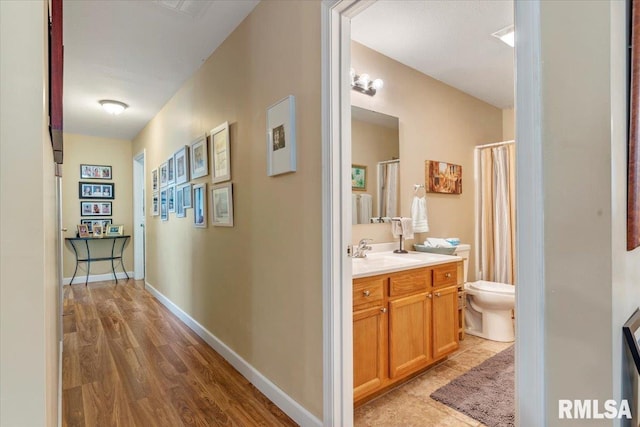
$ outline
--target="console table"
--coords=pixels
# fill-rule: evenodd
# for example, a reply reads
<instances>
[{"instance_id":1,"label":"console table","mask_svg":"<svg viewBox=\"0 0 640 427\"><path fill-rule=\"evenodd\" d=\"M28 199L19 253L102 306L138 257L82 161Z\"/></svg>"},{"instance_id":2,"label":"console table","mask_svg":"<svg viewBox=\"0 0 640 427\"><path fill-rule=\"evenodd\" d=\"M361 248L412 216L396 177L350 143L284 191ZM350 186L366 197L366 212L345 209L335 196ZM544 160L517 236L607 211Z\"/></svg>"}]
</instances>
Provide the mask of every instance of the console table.
<instances>
[{"instance_id":1,"label":"console table","mask_svg":"<svg viewBox=\"0 0 640 427\"><path fill-rule=\"evenodd\" d=\"M130 236L126 236L105 236L101 238L65 238L73 250L76 258L76 266L70 284L72 284L77 272L80 262L87 262L87 271L85 287L88 283L91 262L102 261L111 261L112 269L116 283L118 283L117 276L115 270L115 260L119 262L128 280L129 278L123 263L123 250ZM102 248L98 247L99 242L101 244Z\"/></svg>"}]
</instances>

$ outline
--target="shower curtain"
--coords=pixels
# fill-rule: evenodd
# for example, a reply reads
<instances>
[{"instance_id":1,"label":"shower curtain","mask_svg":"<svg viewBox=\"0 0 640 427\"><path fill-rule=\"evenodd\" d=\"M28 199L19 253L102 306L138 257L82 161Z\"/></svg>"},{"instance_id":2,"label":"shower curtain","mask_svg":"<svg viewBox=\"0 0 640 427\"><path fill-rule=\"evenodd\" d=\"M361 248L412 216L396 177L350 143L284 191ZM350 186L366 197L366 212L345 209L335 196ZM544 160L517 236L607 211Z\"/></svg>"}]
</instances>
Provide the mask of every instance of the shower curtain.
<instances>
[{"instance_id":1,"label":"shower curtain","mask_svg":"<svg viewBox=\"0 0 640 427\"><path fill-rule=\"evenodd\" d=\"M479 266L481 273L480 277L484 280L513 284L515 271L515 144L506 144L500 146L483 148L479 148L479 180L477 212L477 225L479 232Z\"/></svg>"},{"instance_id":2,"label":"shower curtain","mask_svg":"<svg viewBox=\"0 0 640 427\"><path fill-rule=\"evenodd\" d=\"M398 161L378 164L378 173L380 185L380 193L378 202L380 215L382 217L394 217L399 216L398 202L399 186L398 172L399 160Z\"/></svg>"}]
</instances>

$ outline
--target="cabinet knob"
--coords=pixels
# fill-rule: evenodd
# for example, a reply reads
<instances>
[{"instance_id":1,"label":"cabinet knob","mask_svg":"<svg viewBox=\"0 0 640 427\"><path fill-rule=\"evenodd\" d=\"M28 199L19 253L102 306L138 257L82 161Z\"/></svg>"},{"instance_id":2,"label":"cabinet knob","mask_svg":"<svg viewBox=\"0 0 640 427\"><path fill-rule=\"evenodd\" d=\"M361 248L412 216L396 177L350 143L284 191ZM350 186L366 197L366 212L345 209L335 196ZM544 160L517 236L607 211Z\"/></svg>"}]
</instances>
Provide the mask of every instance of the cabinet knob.
<instances>
[{"instance_id":1,"label":"cabinet knob","mask_svg":"<svg viewBox=\"0 0 640 427\"><path fill-rule=\"evenodd\" d=\"M445 278L449 279L450 277L451 279L451 273L445 273Z\"/></svg>"},{"instance_id":2,"label":"cabinet knob","mask_svg":"<svg viewBox=\"0 0 640 427\"><path fill-rule=\"evenodd\" d=\"M379 310L383 313L386 313L387 312L387 308L382 308Z\"/></svg>"},{"instance_id":3,"label":"cabinet knob","mask_svg":"<svg viewBox=\"0 0 640 427\"><path fill-rule=\"evenodd\" d=\"M432 298L432 294L430 292L428 295L427 293L427 298L431 299Z\"/></svg>"},{"instance_id":4,"label":"cabinet knob","mask_svg":"<svg viewBox=\"0 0 640 427\"><path fill-rule=\"evenodd\" d=\"M441 295L441 293L439 292L437 292L435 293L436 297L440 297Z\"/></svg>"},{"instance_id":5,"label":"cabinet knob","mask_svg":"<svg viewBox=\"0 0 640 427\"><path fill-rule=\"evenodd\" d=\"M365 297L369 297L370 296L370 292L369 290L365 290L364 289L363 294Z\"/></svg>"}]
</instances>

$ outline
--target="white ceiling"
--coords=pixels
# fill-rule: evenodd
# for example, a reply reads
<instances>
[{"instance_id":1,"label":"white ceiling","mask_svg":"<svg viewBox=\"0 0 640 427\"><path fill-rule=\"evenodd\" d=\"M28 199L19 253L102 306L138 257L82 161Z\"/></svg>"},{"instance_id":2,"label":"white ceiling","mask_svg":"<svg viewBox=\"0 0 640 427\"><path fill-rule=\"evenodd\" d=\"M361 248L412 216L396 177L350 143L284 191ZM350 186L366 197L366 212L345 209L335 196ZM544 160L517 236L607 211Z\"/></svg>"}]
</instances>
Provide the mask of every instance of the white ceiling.
<instances>
[{"instance_id":1,"label":"white ceiling","mask_svg":"<svg viewBox=\"0 0 640 427\"><path fill-rule=\"evenodd\" d=\"M64 132L132 140L138 133L159 111L170 98L251 11L259 0L228 1L190 0L151 0L137 1L97 0L65 0L63 5L64 76ZM102 99L116 99L131 106L122 114L114 117L105 113L97 102Z\"/></svg>"},{"instance_id":2,"label":"white ceiling","mask_svg":"<svg viewBox=\"0 0 640 427\"><path fill-rule=\"evenodd\" d=\"M511 108L514 103L514 50L491 34L513 23L513 0L379 0L352 19L352 39L404 64L499 108ZM363 73L367 70L356 70Z\"/></svg>"},{"instance_id":3,"label":"white ceiling","mask_svg":"<svg viewBox=\"0 0 640 427\"><path fill-rule=\"evenodd\" d=\"M131 140L156 115L169 99L252 10L260 0L145 0L131 1L109 0L64 0L64 128L66 132ZM513 1L473 0L442 1L436 0L380 0L352 20L352 35L355 40L405 64L500 108L513 106L513 49L489 35L513 22ZM120 116L109 116L97 104L100 99L116 99L131 106Z\"/></svg>"}]
</instances>

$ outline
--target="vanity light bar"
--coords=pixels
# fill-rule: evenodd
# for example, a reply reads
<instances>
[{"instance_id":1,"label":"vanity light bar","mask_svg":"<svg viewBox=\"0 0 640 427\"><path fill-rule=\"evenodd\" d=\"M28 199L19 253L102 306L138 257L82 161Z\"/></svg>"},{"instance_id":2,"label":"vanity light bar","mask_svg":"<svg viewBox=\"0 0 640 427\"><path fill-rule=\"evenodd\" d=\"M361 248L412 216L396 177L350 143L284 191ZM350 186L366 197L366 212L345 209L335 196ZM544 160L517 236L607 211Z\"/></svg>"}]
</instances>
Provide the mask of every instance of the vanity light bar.
<instances>
[{"instance_id":1,"label":"vanity light bar","mask_svg":"<svg viewBox=\"0 0 640 427\"><path fill-rule=\"evenodd\" d=\"M382 79L378 79L372 80L368 74L364 73L360 75L357 75L355 70L352 67L350 71L351 85L352 89L370 96L374 96L378 90L382 89L384 83Z\"/></svg>"}]
</instances>

